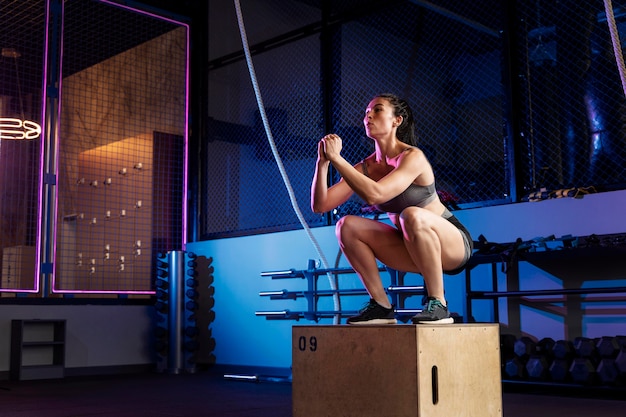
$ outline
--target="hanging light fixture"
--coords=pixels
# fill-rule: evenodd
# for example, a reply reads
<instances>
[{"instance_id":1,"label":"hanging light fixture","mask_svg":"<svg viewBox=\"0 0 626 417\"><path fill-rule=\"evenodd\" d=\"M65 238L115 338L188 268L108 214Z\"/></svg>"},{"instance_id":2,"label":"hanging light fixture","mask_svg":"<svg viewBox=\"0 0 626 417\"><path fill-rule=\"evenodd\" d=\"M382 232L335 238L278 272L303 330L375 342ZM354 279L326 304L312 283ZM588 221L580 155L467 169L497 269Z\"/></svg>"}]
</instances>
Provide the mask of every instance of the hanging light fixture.
<instances>
[{"instance_id":1,"label":"hanging light fixture","mask_svg":"<svg viewBox=\"0 0 626 417\"><path fill-rule=\"evenodd\" d=\"M4 58L12 58L14 61L16 74L20 112L20 117L5 117L0 113L0 140L32 140L38 138L41 134L41 125L34 121L28 120L25 118L23 98L21 88L21 84L19 76L18 58L21 58L21 53L14 48L2 48L1 55Z\"/></svg>"}]
</instances>

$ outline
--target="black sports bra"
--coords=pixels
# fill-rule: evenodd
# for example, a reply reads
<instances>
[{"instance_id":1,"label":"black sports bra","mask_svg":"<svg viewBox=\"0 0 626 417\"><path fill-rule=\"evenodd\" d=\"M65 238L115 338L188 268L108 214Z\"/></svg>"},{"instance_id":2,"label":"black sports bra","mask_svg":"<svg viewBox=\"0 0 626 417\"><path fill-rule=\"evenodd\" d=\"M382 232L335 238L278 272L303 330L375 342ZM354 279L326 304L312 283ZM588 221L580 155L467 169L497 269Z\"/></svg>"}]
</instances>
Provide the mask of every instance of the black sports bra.
<instances>
[{"instance_id":1,"label":"black sports bra","mask_svg":"<svg viewBox=\"0 0 626 417\"><path fill-rule=\"evenodd\" d=\"M411 206L424 207L436 199L437 195L435 183L425 186L416 185L416 184L411 183L407 189L397 196L386 202L373 206L378 210L391 213L400 213L406 208ZM367 166L365 160L362 160L363 174L368 176Z\"/></svg>"}]
</instances>

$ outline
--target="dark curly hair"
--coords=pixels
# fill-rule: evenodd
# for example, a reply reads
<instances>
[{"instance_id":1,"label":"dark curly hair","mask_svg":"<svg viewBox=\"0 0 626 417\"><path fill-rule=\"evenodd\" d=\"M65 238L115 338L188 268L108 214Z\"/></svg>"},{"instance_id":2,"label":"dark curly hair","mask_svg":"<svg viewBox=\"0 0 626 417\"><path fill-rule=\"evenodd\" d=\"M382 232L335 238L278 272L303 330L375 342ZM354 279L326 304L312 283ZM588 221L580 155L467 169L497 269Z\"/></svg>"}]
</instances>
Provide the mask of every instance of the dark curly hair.
<instances>
[{"instance_id":1,"label":"dark curly hair","mask_svg":"<svg viewBox=\"0 0 626 417\"><path fill-rule=\"evenodd\" d=\"M376 98L381 98L386 100L391 104L394 109L394 115L403 117L402 122L397 129L397 137L403 142L411 146L417 146L417 137L415 131L415 123L412 110L407 101L391 93L384 93L376 96Z\"/></svg>"}]
</instances>

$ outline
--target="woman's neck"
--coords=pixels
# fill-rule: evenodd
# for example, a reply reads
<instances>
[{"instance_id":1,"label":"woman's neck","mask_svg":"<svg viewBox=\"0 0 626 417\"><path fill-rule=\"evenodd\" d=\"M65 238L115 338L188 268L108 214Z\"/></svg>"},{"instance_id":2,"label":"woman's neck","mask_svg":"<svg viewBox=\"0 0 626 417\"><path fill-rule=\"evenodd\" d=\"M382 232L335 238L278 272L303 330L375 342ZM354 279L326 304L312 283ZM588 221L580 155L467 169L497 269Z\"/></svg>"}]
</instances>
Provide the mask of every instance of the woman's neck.
<instances>
[{"instance_id":1,"label":"woman's neck","mask_svg":"<svg viewBox=\"0 0 626 417\"><path fill-rule=\"evenodd\" d=\"M376 140L375 150L376 158L376 162L380 163L384 161L386 163L391 159L396 157L407 148L407 145L402 142L395 137L391 137L387 140Z\"/></svg>"}]
</instances>

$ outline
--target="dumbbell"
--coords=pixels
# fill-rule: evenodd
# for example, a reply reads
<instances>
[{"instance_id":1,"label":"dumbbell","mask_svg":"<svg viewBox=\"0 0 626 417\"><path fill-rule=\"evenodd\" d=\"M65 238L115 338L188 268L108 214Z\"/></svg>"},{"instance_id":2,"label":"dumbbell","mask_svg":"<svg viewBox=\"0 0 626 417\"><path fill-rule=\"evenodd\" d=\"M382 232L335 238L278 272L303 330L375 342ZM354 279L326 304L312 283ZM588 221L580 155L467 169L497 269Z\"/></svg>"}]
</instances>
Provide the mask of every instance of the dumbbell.
<instances>
[{"instance_id":1,"label":"dumbbell","mask_svg":"<svg viewBox=\"0 0 626 417\"><path fill-rule=\"evenodd\" d=\"M597 374L600 381L604 384L610 385L615 384L618 378L620 373L616 365L615 359L607 357L603 357L600 361L596 369Z\"/></svg>"},{"instance_id":2,"label":"dumbbell","mask_svg":"<svg viewBox=\"0 0 626 417\"><path fill-rule=\"evenodd\" d=\"M534 347L534 353L532 353L527 362L525 367L529 378L541 380L546 380L550 374L549 369L550 364L553 358L553 354L552 350L555 342L552 338L546 337L537 342Z\"/></svg>"},{"instance_id":3,"label":"dumbbell","mask_svg":"<svg viewBox=\"0 0 626 417\"><path fill-rule=\"evenodd\" d=\"M503 371L506 376L513 379L524 379L526 375L525 364L522 359L516 356L513 356L505 362Z\"/></svg>"},{"instance_id":4,"label":"dumbbell","mask_svg":"<svg viewBox=\"0 0 626 417\"><path fill-rule=\"evenodd\" d=\"M549 375L549 360L546 356L538 355L531 355L526 363L525 367L528 377L532 379L542 380L546 380Z\"/></svg>"},{"instance_id":5,"label":"dumbbell","mask_svg":"<svg viewBox=\"0 0 626 417\"><path fill-rule=\"evenodd\" d=\"M583 358L596 359L598 354L596 346L596 341L593 339L585 337L577 337L574 341L574 349L577 356Z\"/></svg>"},{"instance_id":6,"label":"dumbbell","mask_svg":"<svg viewBox=\"0 0 626 417\"><path fill-rule=\"evenodd\" d=\"M550 377L552 381L563 382L567 380L569 375L569 368L571 364L569 360L560 358L555 358L550 365L549 370Z\"/></svg>"},{"instance_id":7,"label":"dumbbell","mask_svg":"<svg viewBox=\"0 0 626 417\"><path fill-rule=\"evenodd\" d=\"M602 336L604 337L599 338L596 344L596 349L598 354L603 358L615 358L620 350L620 345L618 337Z\"/></svg>"},{"instance_id":8,"label":"dumbbell","mask_svg":"<svg viewBox=\"0 0 626 417\"><path fill-rule=\"evenodd\" d=\"M598 377L595 366L589 358L575 357L572 362L569 369L569 373L573 381L579 383L588 385L593 384L597 382Z\"/></svg>"},{"instance_id":9,"label":"dumbbell","mask_svg":"<svg viewBox=\"0 0 626 417\"><path fill-rule=\"evenodd\" d=\"M528 336L523 336L515 342L514 347L514 354L520 358L527 359L531 355L535 353L536 346L536 342Z\"/></svg>"},{"instance_id":10,"label":"dumbbell","mask_svg":"<svg viewBox=\"0 0 626 417\"><path fill-rule=\"evenodd\" d=\"M559 340L555 342L555 343L552 349L552 353L555 359L561 359L568 360L572 358L574 353L574 347L572 342L567 340Z\"/></svg>"},{"instance_id":11,"label":"dumbbell","mask_svg":"<svg viewBox=\"0 0 626 417\"><path fill-rule=\"evenodd\" d=\"M552 352L553 360L549 368L549 372L552 380L554 381L563 382L569 379L569 370L574 354L574 346L571 341L562 339L556 341L552 347Z\"/></svg>"}]
</instances>

